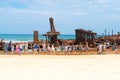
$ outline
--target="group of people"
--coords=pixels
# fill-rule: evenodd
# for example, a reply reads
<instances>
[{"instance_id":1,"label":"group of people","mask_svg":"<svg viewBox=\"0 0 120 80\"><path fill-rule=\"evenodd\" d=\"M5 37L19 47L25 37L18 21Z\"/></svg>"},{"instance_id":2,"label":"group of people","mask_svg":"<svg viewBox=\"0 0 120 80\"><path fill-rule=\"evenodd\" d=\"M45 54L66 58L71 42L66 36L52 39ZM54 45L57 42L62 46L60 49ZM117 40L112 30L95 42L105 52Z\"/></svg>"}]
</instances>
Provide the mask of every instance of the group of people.
<instances>
[{"instance_id":1,"label":"group of people","mask_svg":"<svg viewBox=\"0 0 120 80\"><path fill-rule=\"evenodd\" d=\"M88 52L90 48L89 48L88 44L84 45L83 45L80 43L79 45L75 45L71 43L66 43L61 45L57 47L54 46L54 44L47 43L45 42L38 44L39 43L34 43L31 45L30 45L26 42L16 43L12 43L11 41L8 43L5 42L4 45L4 54L17 54L21 55L23 53L27 53L25 54L29 53L29 52L31 49L32 53L37 54L41 52L48 52L49 55L51 51L53 53L57 51L62 52L62 54L67 55L73 54L73 52L77 52L77 54L82 54L84 51L84 53ZM112 48L113 53L118 54L117 44L112 44L112 45L109 43L103 43L105 44L99 43L97 47L97 54L109 53Z\"/></svg>"},{"instance_id":2,"label":"group of people","mask_svg":"<svg viewBox=\"0 0 120 80\"><path fill-rule=\"evenodd\" d=\"M111 44L108 42L104 42L106 43L101 44L103 43L99 43L97 47L97 54L101 54L105 53L109 54L111 51L111 49L114 54L118 54L118 47L116 43Z\"/></svg>"},{"instance_id":3,"label":"group of people","mask_svg":"<svg viewBox=\"0 0 120 80\"><path fill-rule=\"evenodd\" d=\"M76 45L68 43L65 43L59 46L55 47L54 44L47 43L45 42L38 44L39 43L34 43L31 45L25 42L17 43L13 43L10 41L9 43L5 42L4 45L4 54L17 54L21 55L23 53L27 53L25 54L29 53L30 49L32 53L37 54L41 52L49 52L46 54L50 54L50 52L55 53L57 51L62 52L62 54L69 55L69 54L73 54L73 52L78 52L78 54L82 54L83 51L86 51L86 53L89 49L88 45L81 45L83 44Z\"/></svg>"},{"instance_id":4,"label":"group of people","mask_svg":"<svg viewBox=\"0 0 120 80\"><path fill-rule=\"evenodd\" d=\"M4 43L4 54L7 54L5 55L10 54L17 54L21 55L21 53L26 52L28 48L28 44L26 43L13 43L10 41L9 43L5 42Z\"/></svg>"},{"instance_id":5,"label":"group of people","mask_svg":"<svg viewBox=\"0 0 120 80\"><path fill-rule=\"evenodd\" d=\"M16 43L12 43L11 40L9 43L5 42L4 43L4 54L17 54L21 55L22 53L26 53L26 54L30 52L34 52L32 53L37 54L42 51L45 52L49 52L53 51L54 52L56 50L54 46L54 44L52 44L46 43L48 44L44 43L43 42L40 46L38 43L30 44L26 43L28 42L22 42L18 43L20 42Z\"/></svg>"},{"instance_id":6,"label":"group of people","mask_svg":"<svg viewBox=\"0 0 120 80\"><path fill-rule=\"evenodd\" d=\"M62 50L65 55L73 54L73 52L75 52L79 54L83 54L81 53L89 51L89 47L88 44L84 45L82 45L81 43L77 45L71 44L66 44L61 46L61 52Z\"/></svg>"}]
</instances>

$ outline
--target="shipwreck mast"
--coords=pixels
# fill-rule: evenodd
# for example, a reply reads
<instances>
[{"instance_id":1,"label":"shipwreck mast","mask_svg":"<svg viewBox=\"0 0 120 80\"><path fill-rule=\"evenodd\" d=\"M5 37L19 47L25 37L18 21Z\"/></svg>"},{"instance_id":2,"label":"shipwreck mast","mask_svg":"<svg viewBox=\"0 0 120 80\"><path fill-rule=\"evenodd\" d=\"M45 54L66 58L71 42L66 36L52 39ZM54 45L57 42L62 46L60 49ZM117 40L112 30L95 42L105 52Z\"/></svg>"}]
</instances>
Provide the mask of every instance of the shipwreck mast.
<instances>
[{"instance_id":1,"label":"shipwreck mast","mask_svg":"<svg viewBox=\"0 0 120 80\"><path fill-rule=\"evenodd\" d=\"M59 46L58 40L57 36L61 33L60 32L56 32L55 25L54 27L54 22L52 17L49 18L50 26L50 31L45 34L42 35L45 36L46 36L46 42L51 42L49 43L56 45L54 46Z\"/></svg>"}]
</instances>

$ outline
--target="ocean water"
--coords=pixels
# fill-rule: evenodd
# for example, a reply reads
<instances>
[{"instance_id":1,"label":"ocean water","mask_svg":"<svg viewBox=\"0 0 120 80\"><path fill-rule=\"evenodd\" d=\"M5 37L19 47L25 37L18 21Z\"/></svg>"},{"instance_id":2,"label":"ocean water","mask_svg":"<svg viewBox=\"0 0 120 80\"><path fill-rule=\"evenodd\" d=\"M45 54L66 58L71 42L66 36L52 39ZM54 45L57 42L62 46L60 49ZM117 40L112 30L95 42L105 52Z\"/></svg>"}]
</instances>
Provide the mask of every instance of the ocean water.
<instances>
[{"instance_id":1,"label":"ocean water","mask_svg":"<svg viewBox=\"0 0 120 80\"><path fill-rule=\"evenodd\" d=\"M20 41L25 42L29 42L33 41L33 34L0 34L0 41L3 37L3 39L8 42L10 41L15 42L22 42ZM58 39L75 39L75 35L60 35L59 34ZM39 35L39 40L45 40L45 36Z\"/></svg>"}]
</instances>

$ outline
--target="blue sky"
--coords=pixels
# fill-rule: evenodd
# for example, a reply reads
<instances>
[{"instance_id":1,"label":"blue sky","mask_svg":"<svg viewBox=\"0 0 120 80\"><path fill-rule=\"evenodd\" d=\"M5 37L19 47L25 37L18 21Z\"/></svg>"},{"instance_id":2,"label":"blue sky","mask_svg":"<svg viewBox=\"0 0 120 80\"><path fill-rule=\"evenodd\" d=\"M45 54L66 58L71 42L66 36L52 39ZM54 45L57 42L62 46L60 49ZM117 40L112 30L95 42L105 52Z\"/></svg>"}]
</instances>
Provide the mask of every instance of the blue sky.
<instances>
[{"instance_id":1,"label":"blue sky","mask_svg":"<svg viewBox=\"0 0 120 80\"><path fill-rule=\"evenodd\" d=\"M41 34L45 33L48 31L49 31L50 26L49 25L49 17L53 17L54 18L54 22L56 29L56 30L61 32L61 34L75 34L75 29L80 28L82 28L88 30L88 29L98 33L99 34L105 33L104 32L105 28L106 29L108 34L108 32L111 33L113 28L115 34L117 34L118 31L120 31L120 0L0 0L0 34L32 34L34 30L38 30L40 35Z\"/></svg>"}]
</instances>

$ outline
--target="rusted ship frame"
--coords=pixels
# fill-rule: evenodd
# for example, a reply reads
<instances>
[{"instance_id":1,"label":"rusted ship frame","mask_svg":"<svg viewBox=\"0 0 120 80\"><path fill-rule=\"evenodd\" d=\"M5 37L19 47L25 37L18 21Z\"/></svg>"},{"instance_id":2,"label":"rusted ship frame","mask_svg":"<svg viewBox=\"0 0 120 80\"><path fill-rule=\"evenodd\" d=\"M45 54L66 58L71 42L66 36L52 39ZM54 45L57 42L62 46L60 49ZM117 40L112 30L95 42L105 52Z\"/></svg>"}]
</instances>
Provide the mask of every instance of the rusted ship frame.
<instances>
[{"instance_id":1,"label":"rusted ship frame","mask_svg":"<svg viewBox=\"0 0 120 80\"><path fill-rule=\"evenodd\" d=\"M95 47L95 43L96 45L95 40L95 36L98 34L89 30L88 31L83 29L77 29L75 30L76 34L76 42L77 44L82 43L84 46L87 42L89 46L94 47Z\"/></svg>"},{"instance_id":2,"label":"rusted ship frame","mask_svg":"<svg viewBox=\"0 0 120 80\"><path fill-rule=\"evenodd\" d=\"M54 27L54 22L52 17L49 18L50 26L50 31L45 34L42 35L46 37L46 42L50 42L50 43L55 45L53 46L59 46L59 44L57 36L60 35L60 32L56 32L55 25Z\"/></svg>"}]
</instances>

